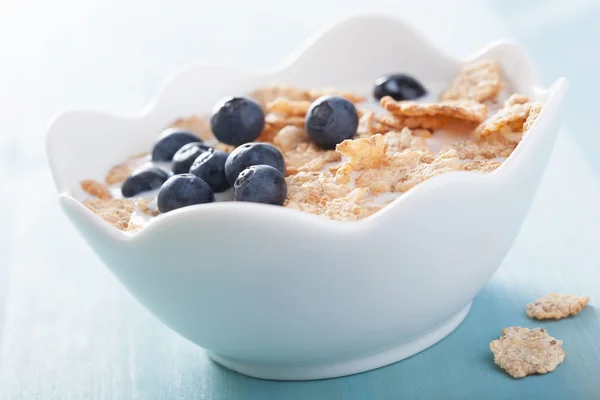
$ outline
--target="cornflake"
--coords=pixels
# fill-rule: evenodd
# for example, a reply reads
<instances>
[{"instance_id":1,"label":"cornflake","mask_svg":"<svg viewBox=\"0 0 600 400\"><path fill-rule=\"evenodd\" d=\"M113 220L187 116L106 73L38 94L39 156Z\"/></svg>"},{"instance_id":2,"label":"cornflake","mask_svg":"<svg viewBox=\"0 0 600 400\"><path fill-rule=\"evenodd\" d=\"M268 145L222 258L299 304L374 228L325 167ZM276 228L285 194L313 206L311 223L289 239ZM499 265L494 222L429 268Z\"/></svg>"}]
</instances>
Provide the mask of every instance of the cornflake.
<instances>
[{"instance_id":1,"label":"cornflake","mask_svg":"<svg viewBox=\"0 0 600 400\"><path fill-rule=\"evenodd\" d=\"M351 140L345 140L336 146L336 151L349 158L349 164L354 170L358 170L372 168L379 168L387 163L387 146L381 134L376 134L376 135L366 138Z\"/></svg>"},{"instance_id":2,"label":"cornflake","mask_svg":"<svg viewBox=\"0 0 600 400\"><path fill-rule=\"evenodd\" d=\"M371 215L381 209L385 204L369 204L366 189L351 189L346 185L338 184L330 173L319 173L303 172L286 178L288 189L288 196L283 206L323 216L336 220L358 220Z\"/></svg>"},{"instance_id":3,"label":"cornflake","mask_svg":"<svg viewBox=\"0 0 600 400\"><path fill-rule=\"evenodd\" d=\"M366 138L344 141L338 148L342 145L341 151L351 160L336 169L335 179L338 184L348 184L351 180L351 172L356 171L362 171L355 179L356 187L369 189L369 193L376 194L391 192L405 192L419 183L434 176L445 172L458 171L463 169L458 153L453 150L446 151L436 157L426 145L423 138L414 137L409 129L405 128L402 132L391 132L384 135L375 135L371 138ZM487 164L482 166L476 165L472 166L471 170L489 170L493 167Z\"/></svg>"},{"instance_id":4,"label":"cornflake","mask_svg":"<svg viewBox=\"0 0 600 400\"><path fill-rule=\"evenodd\" d=\"M489 343L489 347L494 356L494 362L514 378L522 378L529 375L536 374L545 374L552 371L564 361L565 353L562 347L562 341L548 335L545 329L540 328L530 329L519 327L510 327L502 330L502 336L498 339L494 340Z\"/></svg>"},{"instance_id":5,"label":"cornflake","mask_svg":"<svg viewBox=\"0 0 600 400\"><path fill-rule=\"evenodd\" d=\"M106 183L110 185L116 184L124 182L132 171L129 165L122 163L124 164L119 164L111 168L108 173L105 179Z\"/></svg>"},{"instance_id":6,"label":"cornflake","mask_svg":"<svg viewBox=\"0 0 600 400\"><path fill-rule=\"evenodd\" d=\"M283 128L274 136L273 141L274 145L278 147L283 152L294 150L302 143L309 143L310 140L305 130L299 127L294 126L290 125Z\"/></svg>"},{"instance_id":7,"label":"cornflake","mask_svg":"<svg viewBox=\"0 0 600 400\"><path fill-rule=\"evenodd\" d=\"M542 106L534 103L513 103L507 101L507 104L495 114L477 127L474 132L475 138L481 138L492 135L497 134L508 136L513 133L522 133L524 129L524 125L528 118L533 107L536 111L529 123L527 129L531 126L541 111Z\"/></svg>"},{"instance_id":8,"label":"cornflake","mask_svg":"<svg viewBox=\"0 0 600 400\"><path fill-rule=\"evenodd\" d=\"M469 122L481 122L485 120L487 116L487 107L479 103L467 101L448 101L428 104L424 103L418 103L411 101L397 101L389 96L385 96L380 100L381 106L397 117L405 118L410 117L443 117L461 120Z\"/></svg>"},{"instance_id":9,"label":"cornflake","mask_svg":"<svg viewBox=\"0 0 600 400\"><path fill-rule=\"evenodd\" d=\"M327 95L335 95L343 97L354 103L359 103L364 101L365 97L350 92L346 92L331 88L303 90L292 86L280 85L275 85L260 89L250 93L250 97L254 98L263 108L278 98L283 98L294 101L298 101L302 100L313 101L320 97Z\"/></svg>"},{"instance_id":10,"label":"cornflake","mask_svg":"<svg viewBox=\"0 0 600 400\"><path fill-rule=\"evenodd\" d=\"M503 136L497 135L490 135L492 136L485 137L477 141L466 141L453 144L449 147L456 151L460 159L492 159L500 157L507 158L517 146L518 142L509 140ZM447 149L448 145L443 148Z\"/></svg>"},{"instance_id":11,"label":"cornflake","mask_svg":"<svg viewBox=\"0 0 600 400\"><path fill-rule=\"evenodd\" d=\"M431 137L431 131L442 128L447 122L447 118L431 117L399 117L392 115L380 115L370 111L358 110L359 116L359 123L356 138L368 137L375 134L384 134L393 131L400 131L405 128L414 129L418 130L421 137Z\"/></svg>"},{"instance_id":12,"label":"cornflake","mask_svg":"<svg viewBox=\"0 0 600 400\"><path fill-rule=\"evenodd\" d=\"M324 88L322 89L310 89L307 93L310 100L313 101L323 96L329 95L333 95L345 98L347 100L353 103L360 103L365 101L366 99L365 97L354 93L343 91L338 90L333 88Z\"/></svg>"},{"instance_id":13,"label":"cornflake","mask_svg":"<svg viewBox=\"0 0 600 400\"><path fill-rule=\"evenodd\" d=\"M259 137L258 141L272 142L275 136L282 129L287 126L294 126L304 128L305 119L304 117L296 116L288 116L280 115L275 113L271 113L266 115L265 120L265 126L263 131Z\"/></svg>"},{"instance_id":14,"label":"cornflake","mask_svg":"<svg viewBox=\"0 0 600 400\"><path fill-rule=\"evenodd\" d=\"M184 118L180 118L171 123L169 127L172 128L180 128L187 131L191 132L199 137L204 140L209 140L214 138L208 122L204 119L197 116L191 116Z\"/></svg>"},{"instance_id":15,"label":"cornflake","mask_svg":"<svg viewBox=\"0 0 600 400\"><path fill-rule=\"evenodd\" d=\"M528 304L526 313L529 317L537 319L561 319L579 313L588 303L590 299L588 296L573 296L568 294L550 293L532 303Z\"/></svg>"},{"instance_id":16,"label":"cornflake","mask_svg":"<svg viewBox=\"0 0 600 400\"><path fill-rule=\"evenodd\" d=\"M526 120L523 126L523 134L530 130L534 123L537 119L543 108L543 106L542 105L538 103L534 103L531 108L528 115Z\"/></svg>"},{"instance_id":17,"label":"cornflake","mask_svg":"<svg viewBox=\"0 0 600 400\"><path fill-rule=\"evenodd\" d=\"M106 185L102 183L92 179L87 179L80 182L80 187L87 193L100 199L111 199L112 196Z\"/></svg>"},{"instance_id":18,"label":"cornflake","mask_svg":"<svg viewBox=\"0 0 600 400\"><path fill-rule=\"evenodd\" d=\"M299 100L309 100L309 97L306 91L292 86L280 85L275 85L259 89L250 93L249 96L255 99L264 108L270 103L279 98L283 98L294 101Z\"/></svg>"},{"instance_id":19,"label":"cornflake","mask_svg":"<svg viewBox=\"0 0 600 400\"><path fill-rule=\"evenodd\" d=\"M312 102L305 100L292 100L285 98L276 98L273 102L268 103L266 109L267 111L283 115L287 117L293 116L298 117L305 117L308 110Z\"/></svg>"},{"instance_id":20,"label":"cornflake","mask_svg":"<svg viewBox=\"0 0 600 400\"><path fill-rule=\"evenodd\" d=\"M517 104L524 104L529 103L529 99L525 96L521 94L516 93L509 96L509 97L504 103L504 107L510 107Z\"/></svg>"},{"instance_id":21,"label":"cornflake","mask_svg":"<svg viewBox=\"0 0 600 400\"><path fill-rule=\"evenodd\" d=\"M151 207L149 201L145 199L140 199L137 201L137 205L142 212L147 215L152 216L156 216L160 213L158 209L154 207Z\"/></svg>"},{"instance_id":22,"label":"cornflake","mask_svg":"<svg viewBox=\"0 0 600 400\"><path fill-rule=\"evenodd\" d=\"M394 191L399 192L406 192L418 184L439 174L461 170L462 166L456 153L451 150L447 152L436 156L431 163L423 162L427 155L422 155L419 159L419 163L408 171L394 186Z\"/></svg>"},{"instance_id":23,"label":"cornflake","mask_svg":"<svg viewBox=\"0 0 600 400\"><path fill-rule=\"evenodd\" d=\"M425 138L432 136L427 130L412 130L408 128L405 128L400 131L391 131L386 133L383 137L388 149L388 152L392 154L398 152L408 149L428 149L427 143Z\"/></svg>"},{"instance_id":24,"label":"cornflake","mask_svg":"<svg viewBox=\"0 0 600 400\"><path fill-rule=\"evenodd\" d=\"M324 151L312 143L299 143L295 149L282 152L285 161L286 169L286 175L292 175L300 172L319 171L321 170L329 163L341 161L341 155L332 150Z\"/></svg>"},{"instance_id":25,"label":"cornflake","mask_svg":"<svg viewBox=\"0 0 600 400\"><path fill-rule=\"evenodd\" d=\"M131 200L125 199L88 199L82 203L93 212L107 222L118 229L125 231L128 230L130 219L134 209L134 204Z\"/></svg>"},{"instance_id":26,"label":"cornflake","mask_svg":"<svg viewBox=\"0 0 600 400\"><path fill-rule=\"evenodd\" d=\"M480 161L472 161L468 163L462 165L462 170L468 171L489 172L493 171L498 168L501 164L500 162L492 160L484 160Z\"/></svg>"},{"instance_id":27,"label":"cornflake","mask_svg":"<svg viewBox=\"0 0 600 400\"><path fill-rule=\"evenodd\" d=\"M493 61L487 60L480 61L465 65L461 70L457 78L455 79L450 88L443 93L440 99L443 101L458 100L467 100L481 102L488 100L494 100L502 88L500 77L500 67Z\"/></svg>"}]
</instances>

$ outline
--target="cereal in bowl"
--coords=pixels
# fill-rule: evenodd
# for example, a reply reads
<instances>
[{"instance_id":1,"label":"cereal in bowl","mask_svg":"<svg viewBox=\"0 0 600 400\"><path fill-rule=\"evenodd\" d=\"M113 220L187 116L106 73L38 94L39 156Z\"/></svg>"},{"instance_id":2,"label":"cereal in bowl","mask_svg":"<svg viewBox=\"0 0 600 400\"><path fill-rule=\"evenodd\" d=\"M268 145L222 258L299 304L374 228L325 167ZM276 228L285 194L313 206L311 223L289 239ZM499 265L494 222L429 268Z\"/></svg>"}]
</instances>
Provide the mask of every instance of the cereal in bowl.
<instances>
[{"instance_id":1,"label":"cereal in bowl","mask_svg":"<svg viewBox=\"0 0 600 400\"><path fill-rule=\"evenodd\" d=\"M228 97L218 102L210 116L196 115L178 118L166 127L148 153L108 167L104 180L86 179L80 183L85 194L84 204L118 229L129 231L141 228L156 216L178 208L215 201L248 201L277 205L340 221L356 221L370 216L419 183L443 173L457 171L493 172L511 154L542 111L543 106L518 93L510 93L510 85L503 81L500 67L492 60L482 60L464 66L456 78L437 99L428 94L427 86L407 74L387 75L376 80L371 99L363 94L329 88L299 88L291 86L275 85L256 90L245 96Z\"/></svg>"}]
</instances>

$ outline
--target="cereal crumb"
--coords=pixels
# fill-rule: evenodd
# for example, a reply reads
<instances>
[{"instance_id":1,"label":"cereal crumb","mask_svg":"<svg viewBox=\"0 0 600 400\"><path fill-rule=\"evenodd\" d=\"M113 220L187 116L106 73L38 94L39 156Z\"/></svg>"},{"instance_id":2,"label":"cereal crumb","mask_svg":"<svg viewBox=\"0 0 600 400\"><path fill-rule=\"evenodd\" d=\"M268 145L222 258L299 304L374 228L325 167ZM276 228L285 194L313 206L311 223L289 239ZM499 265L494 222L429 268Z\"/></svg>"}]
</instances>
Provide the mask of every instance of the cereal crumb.
<instances>
[{"instance_id":1,"label":"cereal crumb","mask_svg":"<svg viewBox=\"0 0 600 400\"><path fill-rule=\"evenodd\" d=\"M87 193L100 199L112 199L112 195L105 184L95 180L91 179L81 180L80 184L81 188Z\"/></svg>"},{"instance_id":2,"label":"cereal crumb","mask_svg":"<svg viewBox=\"0 0 600 400\"><path fill-rule=\"evenodd\" d=\"M125 199L88 199L82 203L93 212L107 222L118 229L123 230L128 230L130 218L134 210L134 204L131 200Z\"/></svg>"},{"instance_id":3,"label":"cereal crumb","mask_svg":"<svg viewBox=\"0 0 600 400\"><path fill-rule=\"evenodd\" d=\"M155 207L151 207L149 201L145 199L140 199L137 201L137 205L142 212L147 215L152 216L156 216L160 214L159 210Z\"/></svg>"},{"instance_id":4,"label":"cereal crumb","mask_svg":"<svg viewBox=\"0 0 600 400\"><path fill-rule=\"evenodd\" d=\"M534 123L537 119L543 108L542 104L537 103L535 103L532 105L526 120L523 126L523 132L524 134L528 131L530 130Z\"/></svg>"},{"instance_id":5,"label":"cereal crumb","mask_svg":"<svg viewBox=\"0 0 600 400\"><path fill-rule=\"evenodd\" d=\"M358 170L372 168L379 168L387 163L387 146L382 135L381 134L377 134L368 138L356 139L352 140L352 139L345 140L336 146L336 151L349 158L349 164L354 170Z\"/></svg>"},{"instance_id":6,"label":"cereal crumb","mask_svg":"<svg viewBox=\"0 0 600 400\"><path fill-rule=\"evenodd\" d=\"M286 168L286 174L287 176L299 173L300 172L312 172L321 170L329 163L341 161L341 155L335 151L331 150L324 151L312 143L308 142L298 144L293 150L281 151L284 157Z\"/></svg>"},{"instance_id":7,"label":"cereal crumb","mask_svg":"<svg viewBox=\"0 0 600 400\"><path fill-rule=\"evenodd\" d=\"M382 117L382 122L385 127L386 124L389 128L393 128L397 130L404 128L415 129L425 129L434 131L442 128L449 122L449 118L441 117L422 116L418 117L405 117L393 116L390 118L386 119ZM396 121L393 125L389 122Z\"/></svg>"},{"instance_id":8,"label":"cereal crumb","mask_svg":"<svg viewBox=\"0 0 600 400\"><path fill-rule=\"evenodd\" d=\"M370 204L367 199L367 190L363 188L352 189L343 184L338 184L332 174L320 172L302 172L286 178L288 185L288 196L283 206L326 217L331 219L345 221L352 221L364 218L383 208L384 204Z\"/></svg>"},{"instance_id":9,"label":"cereal crumb","mask_svg":"<svg viewBox=\"0 0 600 400\"><path fill-rule=\"evenodd\" d=\"M500 157L508 157L516 147L517 142L509 140L503 136L497 135L490 135L492 136L485 137L477 141L471 141L469 140L452 144L450 147L456 151L461 159L490 159Z\"/></svg>"},{"instance_id":10,"label":"cereal crumb","mask_svg":"<svg viewBox=\"0 0 600 400\"><path fill-rule=\"evenodd\" d=\"M269 142L273 142L274 138L277 134L280 131L287 126L295 126L300 128L304 128L304 124L305 118L300 116L287 116L274 113L268 113L265 118L265 126L262 132L257 141Z\"/></svg>"},{"instance_id":11,"label":"cereal crumb","mask_svg":"<svg viewBox=\"0 0 600 400\"><path fill-rule=\"evenodd\" d=\"M283 85L273 85L250 92L250 97L254 98L263 108L267 108L267 105L279 98L282 98L293 101L307 101L311 102L325 95L335 95L343 97L353 103L359 103L366 100L364 96L361 96L354 93L337 90L332 88L314 89L304 90L296 87Z\"/></svg>"},{"instance_id":12,"label":"cereal crumb","mask_svg":"<svg viewBox=\"0 0 600 400\"><path fill-rule=\"evenodd\" d=\"M500 69L496 62L489 60L483 60L465 65L461 70L449 89L444 92L440 98L442 101L457 100L469 100L478 102L482 102L486 100L494 100L502 88L500 77Z\"/></svg>"},{"instance_id":13,"label":"cereal crumb","mask_svg":"<svg viewBox=\"0 0 600 400\"><path fill-rule=\"evenodd\" d=\"M521 94L515 93L514 92L504 103L504 107L510 107L517 104L525 104L529 102L529 99L525 96Z\"/></svg>"},{"instance_id":14,"label":"cereal crumb","mask_svg":"<svg viewBox=\"0 0 600 400\"><path fill-rule=\"evenodd\" d=\"M416 129L412 131L412 134L417 137L425 138L425 139L433 137L432 136L432 132L426 129Z\"/></svg>"},{"instance_id":15,"label":"cereal crumb","mask_svg":"<svg viewBox=\"0 0 600 400\"><path fill-rule=\"evenodd\" d=\"M401 178L394 186L394 191L401 192L406 192L418 184L433 177L444 173L461 170L462 166L457 154L454 150L450 150L435 157L432 162L423 162L425 157L431 157L431 152L418 154L420 153L416 151L410 151L413 165L410 169L406 170Z\"/></svg>"},{"instance_id":16,"label":"cereal crumb","mask_svg":"<svg viewBox=\"0 0 600 400\"><path fill-rule=\"evenodd\" d=\"M443 117L467 121L468 122L481 122L485 120L487 116L487 107L482 104L470 101L447 101L436 103L419 103L411 101L397 101L389 96L384 96L380 102L381 106L397 117L405 118L410 117Z\"/></svg>"},{"instance_id":17,"label":"cereal crumb","mask_svg":"<svg viewBox=\"0 0 600 400\"><path fill-rule=\"evenodd\" d=\"M500 167L501 163L497 161L491 160L484 160L480 161L472 161L462 165L462 170L469 171L489 172L493 171L499 167Z\"/></svg>"},{"instance_id":18,"label":"cereal crumb","mask_svg":"<svg viewBox=\"0 0 600 400\"><path fill-rule=\"evenodd\" d=\"M292 100L285 98L280 97L271 102L267 104L266 111L275 113L283 115L287 117L293 116L298 117L305 117L308 110L312 102L305 100Z\"/></svg>"},{"instance_id":19,"label":"cereal crumb","mask_svg":"<svg viewBox=\"0 0 600 400\"><path fill-rule=\"evenodd\" d=\"M533 103L517 103L515 104L507 103L507 105L478 126L473 133L476 138L481 138L497 134L503 135L509 137L511 134L523 132L525 123L529 117L532 108L535 107L536 113L529 122L528 127L531 126L541 111L541 106Z\"/></svg>"},{"instance_id":20,"label":"cereal crumb","mask_svg":"<svg viewBox=\"0 0 600 400\"><path fill-rule=\"evenodd\" d=\"M264 108L266 108L268 104L279 98L283 98L294 101L301 100L309 100L307 92L296 87L283 85L274 85L266 87L253 91L248 95L253 98Z\"/></svg>"},{"instance_id":21,"label":"cereal crumb","mask_svg":"<svg viewBox=\"0 0 600 400\"><path fill-rule=\"evenodd\" d=\"M204 140L209 140L214 138L208 122L204 119L197 116L191 116L186 118L180 118L171 123L169 127L172 128L180 128L189 131L193 133L199 137Z\"/></svg>"},{"instance_id":22,"label":"cereal crumb","mask_svg":"<svg viewBox=\"0 0 600 400\"><path fill-rule=\"evenodd\" d=\"M498 339L491 341L489 347L494 355L494 362L514 378L522 378L529 375L536 374L544 374L552 371L564 361L565 353L562 347L562 341L548 335L545 329L540 328L530 329L519 327L510 327L502 330L502 336Z\"/></svg>"},{"instance_id":23,"label":"cereal crumb","mask_svg":"<svg viewBox=\"0 0 600 400\"><path fill-rule=\"evenodd\" d=\"M142 228L142 226L133 222L134 221L130 220L126 229L125 230L129 232L134 232Z\"/></svg>"},{"instance_id":24,"label":"cereal crumb","mask_svg":"<svg viewBox=\"0 0 600 400\"><path fill-rule=\"evenodd\" d=\"M440 129L448 122L448 118L420 116L422 117L400 117L393 115L382 115L369 111L359 109L358 112L360 118L356 137L359 138L367 137L377 133L384 134L391 131L400 131L405 128L413 129L421 131L419 134L425 137L427 130L431 136L430 131Z\"/></svg>"},{"instance_id":25,"label":"cereal crumb","mask_svg":"<svg viewBox=\"0 0 600 400\"><path fill-rule=\"evenodd\" d=\"M110 185L121 183L125 181L132 171L130 167L126 164L118 164L110 169L105 179L106 183Z\"/></svg>"},{"instance_id":26,"label":"cereal crumb","mask_svg":"<svg viewBox=\"0 0 600 400\"><path fill-rule=\"evenodd\" d=\"M579 313L588 303L590 299L588 296L573 296L568 294L550 293L532 303L528 304L526 313L529 317L537 319L561 319Z\"/></svg>"},{"instance_id":27,"label":"cereal crumb","mask_svg":"<svg viewBox=\"0 0 600 400\"><path fill-rule=\"evenodd\" d=\"M388 149L388 153L396 153L408 149L428 149L427 143L424 137L416 134L420 131L430 132L426 130L412 130L408 128L405 128L399 131L391 131L386 133L383 137Z\"/></svg>"},{"instance_id":28,"label":"cereal crumb","mask_svg":"<svg viewBox=\"0 0 600 400\"><path fill-rule=\"evenodd\" d=\"M295 150L299 144L304 143L309 143L310 140L305 130L299 127L289 125L283 128L274 136L273 140L273 144L278 147L282 151L288 151Z\"/></svg>"},{"instance_id":29,"label":"cereal crumb","mask_svg":"<svg viewBox=\"0 0 600 400\"><path fill-rule=\"evenodd\" d=\"M333 88L325 88L321 89L312 89L308 90L308 96L311 101L313 101L323 96L330 95L340 96L353 103L360 103L365 101L366 99L365 97L351 92L343 91L338 90Z\"/></svg>"},{"instance_id":30,"label":"cereal crumb","mask_svg":"<svg viewBox=\"0 0 600 400\"><path fill-rule=\"evenodd\" d=\"M223 151L227 153L231 153L235 148L235 146L230 145L220 142L218 142L213 144L210 146L217 150Z\"/></svg>"}]
</instances>

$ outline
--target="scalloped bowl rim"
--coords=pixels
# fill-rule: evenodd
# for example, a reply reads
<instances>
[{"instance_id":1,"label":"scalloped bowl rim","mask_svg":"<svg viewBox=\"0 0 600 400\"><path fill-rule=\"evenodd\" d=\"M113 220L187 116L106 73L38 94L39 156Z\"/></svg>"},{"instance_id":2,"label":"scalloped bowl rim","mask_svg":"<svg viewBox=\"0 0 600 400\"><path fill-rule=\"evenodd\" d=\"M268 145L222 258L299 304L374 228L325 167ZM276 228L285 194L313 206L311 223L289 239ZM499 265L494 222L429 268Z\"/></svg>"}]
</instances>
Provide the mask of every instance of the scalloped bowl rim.
<instances>
[{"instance_id":1,"label":"scalloped bowl rim","mask_svg":"<svg viewBox=\"0 0 600 400\"><path fill-rule=\"evenodd\" d=\"M331 229L348 232L372 227L385 217L387 212L421 195L429 189L449 185L456 182L477 184L507 173L508 166L519 162L519 155L526 146L531 136L538 134L539 121L544 118L544 109L540 114L535 124L506 161L497 169L489 173L483 174L473 171L454 171L438 175L420 183L371 216L358 221L342 221L332 220L302 211L281 207L251 203L219 202L185 207L151 219L142 229L132 232L121 231L107 223L68 193L68 185L61 181L50 146L52 128L59 120L76 113L91 112L99 116L124 120L139 120L147 118L154 113L171 84L180 76L194 70L213 69L228 70L241 76L259 77L282 72L295 65L314 44L334 30L364 19L379 19L402 25L424 44L436 51L440 57L463 63L473 61L502 46L516 47L527 54L519 44L509 40L497 40L490 43L464 58L455 58L433 45L410 25L391 17L373 14L362 14L349 17L330 25L308 39L274 68L257 71L226 65L195 63L181 68L170 74L155 95L137 116L105 112L81 110L70 110L55 115L48 123L46 145L52 174L59 192L59 202L63 208L74 208L83 214L88 221L104 233L121 242L139 240L157 230L167 223L176 223L179 218L185 218L194 213L211 212L215 210L232 209L267 215L271 217L276 214L288 219L292 226L295 221L309 221L320 229ZM541 87L537 71L531 71L535 74L532 79L532 86L541 93L546 93L548 102L559 94L564 94L567 87L567 79L563 77L559 78L550 86L546 88Z\"/></svg>"}]
</instances>

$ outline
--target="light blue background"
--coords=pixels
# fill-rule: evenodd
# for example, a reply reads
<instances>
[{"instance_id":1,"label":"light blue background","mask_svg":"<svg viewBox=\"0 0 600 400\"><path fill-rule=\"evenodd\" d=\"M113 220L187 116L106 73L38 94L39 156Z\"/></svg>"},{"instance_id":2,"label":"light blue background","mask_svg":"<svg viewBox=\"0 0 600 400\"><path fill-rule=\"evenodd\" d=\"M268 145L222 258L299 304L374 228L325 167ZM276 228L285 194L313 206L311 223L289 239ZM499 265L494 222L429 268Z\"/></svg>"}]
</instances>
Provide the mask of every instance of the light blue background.
<instances>
[{"instance_id":1,"label":"light blue background","mask_svg":"<svg viewBox=\"0 0 600 400\"><path fill-rule=\"evenodd\" d=\"M600 399L600 313L595 306L600 299L600 211L598 99L600 88L600 62L597 41L600 37L600 6L592 0L448 1L347 0L342 7L332 1L274 2L268 1L188 2L69 0L27 2L0 0L0 399L361 399ZM45 158L43 132L50 115L69 108L90 108L135 115L153 95L167 74L184 64L200 61L240 64L250 68L268 67L282 58L312 32L335 20L363 11L388 13L409 21L433 41L454 55L465 56L493 39L512 38L526 45L540 67L547 84L563 74L571 80L565 123L537 199L515 245L488 286L477 297L470 315L459 329L435 347L398 364L352 377L312 382L267 382L239 376L210 362L203 351L170 332L132 299L93 255L59 211ZM514 380L494 366L487 344L500 334L501 328L512 325L541 326L565 342L566 360L553 374ZM537 323L525 318L523 305L550 290L592 295L592 305L576 317L562 321Z\"/></svg>"}]
</instances>

